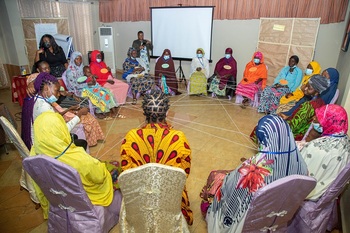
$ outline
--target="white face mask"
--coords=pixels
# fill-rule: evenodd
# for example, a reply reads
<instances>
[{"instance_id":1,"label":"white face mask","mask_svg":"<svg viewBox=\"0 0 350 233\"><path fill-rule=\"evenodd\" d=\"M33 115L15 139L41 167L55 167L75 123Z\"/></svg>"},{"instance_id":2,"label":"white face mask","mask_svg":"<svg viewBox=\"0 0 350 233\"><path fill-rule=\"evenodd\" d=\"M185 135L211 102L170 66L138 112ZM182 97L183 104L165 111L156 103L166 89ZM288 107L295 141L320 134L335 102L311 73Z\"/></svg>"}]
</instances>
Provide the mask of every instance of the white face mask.
<instances>
[{"instance_id":1,"label":"white face mask","mask_svg":"<svg viewBox=\"0 0 350 233\"><path fill-rule=\"evenodd\" d=\"M306 75L311 75L313 71L312 69L307 68L305 72Z\"/></svg>"},{"instance_id":2,"label":"white face mask","mask_svg":"<svg viewBox=\"0 0 350 233\"><path fill-rule=\"evenodd\" d=\"M96 62L100 63L101 61L101 59L96 59Z\"/></svg>"}]
</instances>

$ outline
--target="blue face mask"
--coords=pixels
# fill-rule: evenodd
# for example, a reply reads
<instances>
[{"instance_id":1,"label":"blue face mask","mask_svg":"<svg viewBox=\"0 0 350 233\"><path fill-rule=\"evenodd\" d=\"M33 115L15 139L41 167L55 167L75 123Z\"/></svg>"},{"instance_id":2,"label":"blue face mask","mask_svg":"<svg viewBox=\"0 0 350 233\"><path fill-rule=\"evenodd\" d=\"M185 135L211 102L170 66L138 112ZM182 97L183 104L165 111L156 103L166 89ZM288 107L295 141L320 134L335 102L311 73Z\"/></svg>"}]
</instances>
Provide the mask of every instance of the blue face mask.
<instances>
[{"instance_id":1,"label":"blue face mask","mask_svg":"<svg viewBox=\"0 0 350 233\"><path fill-rule=\"evenodd\" d=\"M318 133L322 133L323 131L323 127L319 124L321 123L312 123L313 125L314 131L315 129Z\"/></svg>"},{"instance_id":2,"label":"blue face mask","mask_svg":"<svg viewBox=\"0 0 350 233\"><path fill-rule=\"evenodd\" d=\"M255 64L259 64L260 63L260 59L258 58L254 58L254 62Z\"/></svg>"},{"instance_id":3,"label":"blue face mask","mask_svg":"<svg viewBox=\"0 0 350 233\"><path fill-rule=\"evenodd\" d=\"M53 103L57 101L58 99L57 100L56 96L52 95L50 97L46 98L46 101L49 103Z\"/></svg>"},{"instance_id":4,"label":"blue face mask","mask_svg":"<svg viewBox=\"0 0 350 233\"><path fill-rule=\"evenodd\" d=\"M306 76L307 75L311 75L313 71L312 69L307 68L305 71Z\"/></svg>"},{"instance_id":5,"label":"blue face mask","mask_svg":"<svg viewBox=\"0 0 350 233\"><path fill-rule=\"evenodd\" d=\"M51 96L50 96L46 98L45 98L47 102L51 104L52 103L56 102L58 100L55 95L54 96L51 89L49 89L51 93Z\"/></svg>"},{"instance_id":6,"label":"blue face mask","mask_svg":"<svg viewBox=\"0 0 350 233\"><path fill-rule=\"evenodd\" d=\"M225 54L225 58L228 59L231 57L231 54Z\"/></svg>"},{"instance_id":7,"label":"blue face mask","mask_svg":"<svg viewBox=\"0 0 350 233\"><path fill-rule=\"evenodd\" d=\"M170 59L170 56L169 55L165 55L162 57L166 60Z\"/></svg>"},{"instance_id":8,"label":"blue face mask","mask_svg":"<svg viewBox=\"0 0 350 233\"><path fill-rule=\"evenodd\" d=\"M202 58L203 56L203 54L197 54L198 59L199 58Z\"/></svg>"}]
</instances>

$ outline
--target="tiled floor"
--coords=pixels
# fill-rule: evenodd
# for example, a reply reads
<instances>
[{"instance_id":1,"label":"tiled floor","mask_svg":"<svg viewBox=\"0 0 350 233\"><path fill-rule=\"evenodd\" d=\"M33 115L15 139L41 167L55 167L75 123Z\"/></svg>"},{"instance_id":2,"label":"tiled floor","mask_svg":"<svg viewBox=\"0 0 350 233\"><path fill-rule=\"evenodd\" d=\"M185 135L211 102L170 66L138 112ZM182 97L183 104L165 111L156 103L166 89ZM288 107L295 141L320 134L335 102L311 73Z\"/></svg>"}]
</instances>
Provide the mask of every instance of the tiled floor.
<instances>
[{"instance_id":1,"label":"tiled floor","mask_svg":"<svg viewBox=\"0 0 350 233\"><path fill-rule=\"evenodd\" d=\"M255 146L249 140L248 136L258 120L262 115L257 113L255 109L250 108L242 109L232 101L202 96L190 96L184 94L170 98L171 107L168 116L168 120L175 128L183 131L187 137L192 150L192 163L191 172L187 182L187 188L194 216L194 222L190 229L191 233L206 233L206 224L201 215L199 207L200 203L199 194L210 171L216 169L234 169L240 162L240 158L253 155ZM41 209L35 210L27 192L19 190L19 180L21 168L21 161L18 153L13 145L6 145L10 153L6 155L4 147L0 147L0 232L47 232L47 222L43 220ZM99 121L107 137L106 141L90 149L91 155L102 160L119 160L120 145L124 136L130 129L135 128L143 124L144 118L141 107L141 99L136 106L127 103L121 109L121 113L128 117L124 119L118 119L110 121ZM21 111L20 105L11 102L11 90L0 90L0 102L4 102L13 114ZM117 225L110 232L119 232ZM184 90L184 84L181 85Z\"/></svg>"}]
</instances>

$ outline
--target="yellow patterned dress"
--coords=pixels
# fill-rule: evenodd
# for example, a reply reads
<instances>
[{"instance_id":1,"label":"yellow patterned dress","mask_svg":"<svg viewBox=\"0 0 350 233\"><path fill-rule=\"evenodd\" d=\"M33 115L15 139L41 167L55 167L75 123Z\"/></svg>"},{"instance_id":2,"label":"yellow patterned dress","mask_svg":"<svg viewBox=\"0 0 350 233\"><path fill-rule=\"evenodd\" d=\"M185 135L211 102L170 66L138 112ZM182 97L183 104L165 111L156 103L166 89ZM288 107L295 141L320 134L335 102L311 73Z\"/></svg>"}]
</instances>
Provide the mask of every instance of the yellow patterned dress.
<instances>
[{"instance_id":1,"label":"yellow patterned dress","mask_svg":"<svg viewBox=\"0 0 350 233\"><path fill-rule=\"evenodd\" d=\"M121 150L121 162L122 170L124 171L128 169L140 166L147 163L158 163L180 168L184 170L187 176L189 175L191 163L191 150L187 140L183 132L172 129L168 124L159 123L155 124L151 123L139 129L134 129L128 132L122 143ZM187 192L185 187L182 194L182 212L189 225L192 225L193 221L193 214L191 210Z\"/></svg>"}]
</instances>

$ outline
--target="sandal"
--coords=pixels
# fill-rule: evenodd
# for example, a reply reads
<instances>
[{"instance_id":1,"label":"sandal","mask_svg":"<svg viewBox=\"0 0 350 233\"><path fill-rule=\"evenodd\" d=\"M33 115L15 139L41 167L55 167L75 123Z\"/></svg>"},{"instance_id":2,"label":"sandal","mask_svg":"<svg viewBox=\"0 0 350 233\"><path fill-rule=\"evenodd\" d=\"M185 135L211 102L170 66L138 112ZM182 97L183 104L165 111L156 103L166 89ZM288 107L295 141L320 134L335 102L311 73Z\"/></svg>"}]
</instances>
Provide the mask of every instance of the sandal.
<instances>
[{"instance_id":1,"label":"sandal","mask_svg":"<svg viewBox=\"0 0 350 233\"><path fill-rule=\"evenodd\" d=\"M118 114L113 117L116 118L125 119L126 117L126 116L118 113Z\"/></svg>"},{"instance_id":2,"label":"sandal","mask_svg":"<svg viewBox=\"0 0 350 233\"><path fill-rule=\"evenodd\" d=\"M112 120L113 118L109 116L106 117L102 119L107 121L109 120Z\"/></svg>"}]
</instances>

